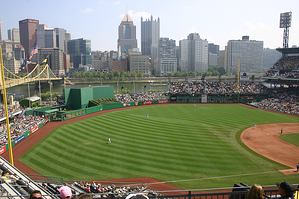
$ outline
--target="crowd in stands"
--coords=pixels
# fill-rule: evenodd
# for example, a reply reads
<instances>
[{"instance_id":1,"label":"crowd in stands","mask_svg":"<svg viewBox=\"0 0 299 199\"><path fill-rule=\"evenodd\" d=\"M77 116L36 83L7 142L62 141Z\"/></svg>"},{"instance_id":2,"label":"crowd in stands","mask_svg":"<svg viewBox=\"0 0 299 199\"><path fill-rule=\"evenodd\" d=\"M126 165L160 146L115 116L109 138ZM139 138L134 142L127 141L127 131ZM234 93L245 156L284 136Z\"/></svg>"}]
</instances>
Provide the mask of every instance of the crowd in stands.
<instances>
[{"instance_id":1,"label":"crowd in stands","mask_svg":"<svg viewBox=\"0 0 299 199\"><path fill-rule=\"evenodd\" d=\"M172 93L182 93L187 92L196 93L196 92L208 94L230 94L237 93L237 82L172 82L170 85L170 89ZM123 103L132 102L143 101L169 99L167 92L160 93L150 92L151 93L119 94L115 94L116 99ZM268 88L261 83L247 82L241 82L239 88L240 93L253 93L257 94L262 93L266 93L269 91Z\"/></svg>"},{"instance_id":2,"label":"crowd in stands","mask_svg":"<svg viewBox=\"0 0 299 199\"><path fill-rule=\"evenodd\" d=\"M131 194L135 194L140 193L147 196L158 196L162 195L161 193L157 193L155 190L143 185L138 186L134 185L123 185L107 184L103 184L98 181L88 182L90 181L84 181L76 182L75 180L75 182L62 185L60 184L57 185L48 183L43 183L41 184L43 189L49 191L54 194L58 195L62 188L65 189L66 185L71 191L71 195L74 196L78 196L82 194L87 194L95 196L98 198L115 197L125 197Z\"/></svg>"},{"instance_id":3,"label":"crowd in stands","mask_svg":"<svg viewBox=\"0 0 299 199\"><path fill-rule=\"evenodd\" d=\"M299 56L283 56L283 57L279 59L269 71L265 73L264 77L271 77L290 78L299 78Z\"/></svg>"},{"instance_id":4,"label":"crowd in stands","mask_svg":"<svg viewBox=\"0 0 299 199\"><path fill-rule=\"evenodd\" d=\"M15 113L22 111L23 110L19 107L13 106L8 106L8 115L10 116ZM2 118L6 117L5 109L4 105L0 105L0 118Z\"/></svg>"},{"instance_id":5,"label":"crowd in stands","mask_svg":"<svg viewBox=\"0 0 299 199\"><path fill-rule=\"evenodd\" d=\"M299 114L299 95L298 91L289 91L282 94L280 94L276 97L275 98L265 99L260 102L256 104L259 108L275 111L286 113L295 114Z\"/></svg>"},{"instance_id":6,"label":"crowd in stands","mask_svg":"<svg viewBox=\"0 0 299 199\"><path fill-rule=\"evenodd\" d=\"M299 66L299 56L284 56L278 60L274 65L273 68L276 69L288 69L292 70L293 69L297 69Z\"/></svg>"},{"instance_id":7,"label":"crowd in stands","mask_svg":"<svg viewBox=\"0 0 299 199\"><path fill-rule=\"evenodd\" d=\"M176 93L181 92L188 92L188 91L193 93L198 92L203 93L218 94L225 93L223 94L228 94L237 93L237 82L172 82L170 86L171 86L171 88L172 92ZM239 88L239 92L242 93L264 93L268 92L268 91L267 87L260 83L248 82L241 82Z\"/></svg>"},{"instance_id":8,"label":"crowd in stands","mask_svg":"<svg viewBox=\"0 0 299 199\"><path fill-rule=\"evenodd\" d=\"M30 115L28 116L18 116L20 117L15 116L13 120L14 121L10 121L10 129L11 141L12 141L21 136L25 133L41 123L45 123L44 124L47 122L47 118L46 117L34 116ZM1 124L2 129L3 129L1 133L0 134L0 148L4 146L8 143L8 140L6 126Z\"/></svg>"},{"instance_id":9,"label":"crowd in stands","mask_svg":"<svg viewBox=\"0 0 299 199\"><path fill-rule=\"evenodd\" d=\"M140 93L122 94L115 94L114 97L119 101L124 103L131 102L146 101L155 100L159 100L168 99L168 93L161 93L152 92L148 93Z\"/></svg>"}]
</instances>

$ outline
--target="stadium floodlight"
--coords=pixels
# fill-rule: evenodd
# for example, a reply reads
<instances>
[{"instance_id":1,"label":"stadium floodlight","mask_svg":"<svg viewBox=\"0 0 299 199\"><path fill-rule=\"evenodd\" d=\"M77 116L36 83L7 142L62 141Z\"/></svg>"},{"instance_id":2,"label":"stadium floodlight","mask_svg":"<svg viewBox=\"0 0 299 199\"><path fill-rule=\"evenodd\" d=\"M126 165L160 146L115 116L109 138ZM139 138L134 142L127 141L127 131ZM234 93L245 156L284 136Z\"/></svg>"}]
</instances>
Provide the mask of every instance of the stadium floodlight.
<instances>
[{"instance_id":1,"label":"stadium floodlight","mask_svg":"<svg viewBox=\"0 0 299 199\"><path fill-rule=\"evenodd\" d=\"M289 32L289 27L291 27L291 24L292 12L284 12L286 13L281 13L280 16L280 28L284 28L283 43L283 48L288 48Z\"/></svg>"},{"instance_id":2,"label":"stadium floodlight","mask_svg":"<svg viewBox=\"0 0 299 199\"><path fill-rule=\"evenodd\" d=\"M284 12L286 13L281 13L280 16L280 28L287 28L291 27L292 12Z\"/></svg>"}]
</instances>

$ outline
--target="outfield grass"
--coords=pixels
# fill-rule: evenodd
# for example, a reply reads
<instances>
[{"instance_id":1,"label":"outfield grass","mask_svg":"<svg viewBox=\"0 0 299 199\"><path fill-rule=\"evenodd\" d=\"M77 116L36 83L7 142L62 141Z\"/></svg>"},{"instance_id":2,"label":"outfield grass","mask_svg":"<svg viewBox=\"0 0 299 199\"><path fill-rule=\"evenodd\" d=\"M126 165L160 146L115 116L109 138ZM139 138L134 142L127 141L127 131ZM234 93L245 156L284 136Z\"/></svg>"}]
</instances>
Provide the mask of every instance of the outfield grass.
<instances>
[{"instance_id":1,"label":"outfield grass","mask_svg":"<svg viewBox=\"0 0 299 199\"><path fill-rule=\"evenodd\" d=\"M293 144L294 145L299 147L299 134L283 134L279 136L279 138Z\"/></svg>"},{"instance_id":2,"label":"outfield grass","mask_svg":"<svg viewBox=\"0 0 299 199\"><path fill-rule=\"evenodd\" d=\"M298 183L298 175L283 175L277 170L289 168L288 167L264 158L247 148L240 140L240 135L243 130L256 124L283 123L299 123L299 117L247 108L239 105L191 105L178 105L150 106L111 112L60 127L56 129L22 156L19 160L31 167L43 175L62 177L66 180L95 180L140 177L152 177L185 189L194 189L224 187L231 187L235 183L242 182L251 185L255 183L266 185L272 185L283 180L287 180L293 183ZM110 136L112 143L107 145ZM145 117L149 113L149 118Z\"/></svg>"}]
</instances>

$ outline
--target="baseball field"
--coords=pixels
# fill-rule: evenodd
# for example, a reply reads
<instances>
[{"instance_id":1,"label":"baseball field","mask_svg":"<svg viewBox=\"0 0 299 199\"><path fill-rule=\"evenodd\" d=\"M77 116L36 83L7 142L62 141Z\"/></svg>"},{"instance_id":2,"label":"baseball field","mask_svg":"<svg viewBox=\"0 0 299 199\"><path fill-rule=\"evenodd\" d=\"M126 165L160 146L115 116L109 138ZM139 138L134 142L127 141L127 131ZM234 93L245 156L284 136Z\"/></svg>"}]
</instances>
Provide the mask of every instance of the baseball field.
<instances>
[{"instance_id":1,"label":"baseball field","mask_svg":"<svg viewBox=\"0 0 299 199\"><path fill-rule=\"evenodd\" d=\"M204 104L180 104L173 105L151 106L132 108L119 109L82 120L63 125L55 129L19 158L19 160L41 174L48 176L59 176L66 180L96 180L147 177L151 177L183 189L196 189L226 187L232 187L236 183L271 185L284 180L294 183L298 183L299 174L285 175L278 170L289 169L291 168L266 158L253 151L242 142L240 136L245 129L265 124L280 123L299 123L299 117L255 109L235 104L222 105ZM299 140L299 129L289 140ZM112 143L107 143L110 137ZM277 150L284 150L277 146ZM288 140L286 133L284 139Z\"/></svg>"}]
</instances>

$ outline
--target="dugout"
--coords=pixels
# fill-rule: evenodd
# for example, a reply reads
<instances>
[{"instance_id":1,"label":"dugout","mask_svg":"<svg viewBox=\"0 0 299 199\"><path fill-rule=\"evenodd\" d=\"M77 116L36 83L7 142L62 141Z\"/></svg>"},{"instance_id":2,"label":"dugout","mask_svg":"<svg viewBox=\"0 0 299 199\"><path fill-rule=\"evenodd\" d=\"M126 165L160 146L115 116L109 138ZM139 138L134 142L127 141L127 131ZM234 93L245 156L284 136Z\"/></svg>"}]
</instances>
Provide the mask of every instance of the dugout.
<instances>
[{"instance_id":1,"label":"dugout","mask_svg":"<svg viewBox=\"0 0 299 199\"><path fill-rule=\"evenodd\" d=\"M98 87L76 88L65 89L65 106L69 109L80 109L87 108L90 100L108 98L114 97L114 93L113 86L100 86Z\"/></svg>"}]
</instances>

